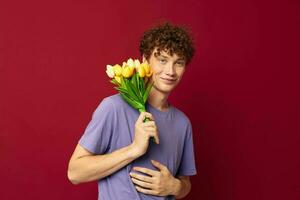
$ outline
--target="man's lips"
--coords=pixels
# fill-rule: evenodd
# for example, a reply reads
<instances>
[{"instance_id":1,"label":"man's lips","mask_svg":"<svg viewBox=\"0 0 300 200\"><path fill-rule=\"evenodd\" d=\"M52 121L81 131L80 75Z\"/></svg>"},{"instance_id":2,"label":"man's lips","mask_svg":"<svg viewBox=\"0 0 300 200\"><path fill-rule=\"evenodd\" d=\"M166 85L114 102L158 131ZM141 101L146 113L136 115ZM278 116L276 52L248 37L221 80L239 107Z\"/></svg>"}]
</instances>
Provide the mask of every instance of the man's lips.
<instances>
[{"instance_id":1,"label":"man's lips","mask_svg":"<svg viewBox=\"0 0 300 200\"><path fill-rule=\"evenodd\" d=\"M163 78L162 79L170 81L175 81L176 79Z\"/></svg>"},{"instance_id":2,"label":"man's lips","mask_svg":"<svg viewBox=\"0 0 300 200\"><path fill-rule=\"evenodd\" d=\"M166 83L174 83L176 79L160 78Z\"/></svg>"}]
</instances>

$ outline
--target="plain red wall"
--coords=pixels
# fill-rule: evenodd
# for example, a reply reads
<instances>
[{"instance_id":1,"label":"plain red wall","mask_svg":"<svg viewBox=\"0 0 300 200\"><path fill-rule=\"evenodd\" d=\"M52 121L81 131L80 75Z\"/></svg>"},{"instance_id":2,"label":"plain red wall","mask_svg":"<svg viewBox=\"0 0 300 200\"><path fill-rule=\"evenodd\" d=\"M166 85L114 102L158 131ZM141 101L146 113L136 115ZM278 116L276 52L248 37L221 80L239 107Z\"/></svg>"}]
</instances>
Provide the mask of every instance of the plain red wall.
<instances>
[{"instance_id":1,"label":"plain red wall","mask_svg":"<svg viewBox=\"0 0 300 200\"><path fill-rule=\"evenodd\" d=\"M181 83L171 96L171 102L186 113L193 123L194 137L198 175L192 178L192 191L188 199L217 200L251 200L300 199L299 122L299 52L300 18L299 1L219 0L212 1L194 0L174 1L170 0L134 1L98 1L94 0L60 1L25 1L1 0L0 5L0 167L0 200L19 199L96 199L97 193L96 182L73 186L67 179L67 167L69 159L93 112L101 99L115 92L105 73L106 64L118 63L129 57L139 58L138 42L143 31L155 23L164 19L189 26L196 40L197 53Z\"/></svg>"}]
</instances>

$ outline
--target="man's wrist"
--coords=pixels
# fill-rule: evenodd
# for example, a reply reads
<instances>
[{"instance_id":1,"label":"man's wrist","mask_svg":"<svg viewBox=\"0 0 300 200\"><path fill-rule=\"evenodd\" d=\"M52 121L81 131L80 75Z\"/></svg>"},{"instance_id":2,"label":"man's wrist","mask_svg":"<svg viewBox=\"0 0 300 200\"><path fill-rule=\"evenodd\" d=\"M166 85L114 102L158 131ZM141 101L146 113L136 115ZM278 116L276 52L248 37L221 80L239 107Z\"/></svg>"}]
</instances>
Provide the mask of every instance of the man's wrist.
<instances>
[{"instance_id":1,"label":"man's wrist","mask_svg":"<svg viewBox=\"0 0 300 200\"><path fill-rule=\"evenodd\" d=\"M130 158L135 159L141 156L140 155L140 154L137 149L134 145L133 143L129 145L128 148L128 154Z\"/></svg>"},{"instance_id":2,"label":"man's wrist","mask_svg":"<svg viewBox=\"0 0 300 200\"><path fill-rule=\"evenodd\" d=\"M171 195L176 196L178 196L180 193L181 187L182 185L181 180L174 177L171 189Z\"/></svg>"}]
</instances>

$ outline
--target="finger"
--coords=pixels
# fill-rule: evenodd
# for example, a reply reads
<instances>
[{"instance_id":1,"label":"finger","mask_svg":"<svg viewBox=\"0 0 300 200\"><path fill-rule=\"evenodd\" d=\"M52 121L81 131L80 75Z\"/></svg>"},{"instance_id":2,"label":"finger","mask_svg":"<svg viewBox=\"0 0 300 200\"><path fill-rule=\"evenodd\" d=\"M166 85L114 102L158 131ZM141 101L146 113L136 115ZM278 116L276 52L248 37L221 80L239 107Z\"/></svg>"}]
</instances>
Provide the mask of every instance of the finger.
<instances>
[{"instance_id":1,"label":"finger","mask_svg":"<svg viewBox=\"0 0 300 200\"><path fill-rule=\"evenodd\" d=\"M144 182L134 178L132 178L130 179L134 182L133 183L144 188L153 189L154 185L153 187L153 184L146 182Z\"/></svg>"},{"instance_id":2,"label":"finger","mask_svg":"<svg viewBox=\"0 0 300 200\"><path fill-rule=\"evenodd\" d=\"M153 178L151 177L140 174L134 173L132 173L131 171L130 176L136 179L138 179L144 182L153 183Z\"/></svg>"},{"instance_id":3,"label":"finger","mask_svg":"<svg viewBox=\"0 0 300 200\"><path fill-rule=\"evenodd\" d=\"M143 125L145 127L155 127L156 126L155 121L146 121L148 122L144 122Z\"/></svg>"},{"instance_id":4,"label":"finger","mask_svg":"<svg viewBox=\"0 0 300 200\"><path fill-rule=\"evenodd\" d=\"M145 118L147 118L151 121L154 121L154 118L152 114L153 113L147 112L144 113L146 114L143 122L145 121Z\"/></svg>"},{"instance_id":5,"label":"finger","mask_svg":"<svg viewBox=\"0 0 300 200\"><path fill-rule=\"evenodd\" d=\"M151 113L145 112L141 112L138 118L137 122L139 123L143 123L145 118L147 117L148 118L152 120L153 118Z\"/></svg>"},{"instance_id":6,"label":"finger","mask_svg":"<svg viewBox=\"0 0 300 200\"><path fill-rule=\"evenodd\" d=\"M157 195L158 194L155 190L145 189L138 186L135 186L136 190L139 192L146 194L153 195Z\"/></svg>"},{"instance_id":7,"label":"finger","mask_svg":"<svg viewBox=\"0 0 300 200\"><path fill-rule=\"evenodd\" d=\"M160 170L161 170L161 171L166 169L166 166L157 161L153 160L151 160L151 162L154 166Z\"/></svg>"},{"instance_id":8,"label":"finger","mask_svg":"<svg viewBox=\"0 0 300 200\"><path fill-rule=\"evenodd\" d=\"M157 129L156 129L152 127L148 127L143 129L145 135L147 135L149 137L154 137L154 140L156 144L159 144L160 141L159 138Z\"/></svg>"},{"instance_id":9,"label":"finger","mask_svg":"<svg viewBox=\"0 0 300 200\"><path fill-rule=\"evenodd\" d=\"M146 132L156 132L157 131L156 127L145 127L142 129Z\"/></svg>"},{"instance_id":10,"label":"finger","mask_svg":"<svg viewBox=\"0 0 300 200\"><path fill-rule=\"evenodd\" d=\"M148 175L153 176L157 175L159 172L146 168L140 167L134 167L133 169L134 171L138 171Z\"/></svg>"},{"instance_id":11,"label":"finger","mask_svg":"<svg viewBox=\"0 0 300 200\"><path fill-rule=\"evenodd\" d=\"M158 132L156 131L149 131L149 133L148 131L149 135L154 137L156 145L157 144L159 144L160 140L159 139Z\"/></svg>"}]
</instances>

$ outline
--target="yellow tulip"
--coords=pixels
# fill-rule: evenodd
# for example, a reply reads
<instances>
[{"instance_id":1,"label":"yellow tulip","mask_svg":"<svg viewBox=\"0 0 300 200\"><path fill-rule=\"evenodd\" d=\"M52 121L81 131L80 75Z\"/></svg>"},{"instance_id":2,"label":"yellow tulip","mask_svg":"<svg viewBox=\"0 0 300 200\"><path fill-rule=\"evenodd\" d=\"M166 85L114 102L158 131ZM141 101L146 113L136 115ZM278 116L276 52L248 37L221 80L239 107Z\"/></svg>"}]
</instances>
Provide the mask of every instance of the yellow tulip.
<instances>
[{"instance_id":1,"label":"yellow tulip","mask_svg":"<svg viewBox=\"0 0 300 200\"><path fill-rule=\"evenodd\" d=\"M141 67L143 67L145 71L145 76L147 77L151 77L152 73L152 71L147 61L143 63L142 62Z\"/></svg>"},{"instance_id":2,"label":"yellow tulip","mask_svg":"<svg viewBox=\"0 0 300 200\"><path fill-rule=\"evenodd\" d=\"M145 77L151 77L152 75L152 71L151 71L145 75L147 76Z\"/></svg>"},{"instance_id":3,"label":"yellow tulip","mask_svg":"<svg viewBox=\"0 0 300 200\"><path fill-rule=\"evenodd\" d=\"M146 73L144 67L141 65L140 65L137 70L138 70L138 73L140 77L145 77Z\"/></svg>"},{"instance_id":4,"label":"yellow tulip","mask_svg":"<svg viewBox=\"0 0 300 200\"><path fill-rule=\"evenodd\" d=\"M118 64L114 65L113 67L115 75L116 76L121 76L122 74L122 67Z\"/></svg>"},{"instance_id":5,"label":"yellow tulip","mask_svg":"<svg viewBox=\"0 0 300 200\"><path fill-rule=\"evenodd\" d=\"M150 67L147 62L147 61L141 64L145 70L145 71L147 75L150 71Z\"/></svg>"},{"instance_id":6,"label":"yellow tulip","mask_svg":"<svg viewBox=\"0 0 300 200\"><path fill-rule=\"evenodd\" d=\"M110 78L114 78L115 76L115 74L112 66L110 65L105 66L107 67L106 72L107 74Z\"/></svg>"},{"instance_id":7,"label":"yellow tulip","mask_svg":"<svg viewBox=\"0 0 300 200\"><path fill-rule=\"evenodd\" d=\"M122 71L122 76L126 78L129 78L133 75L134 71L134 67L125 66L123 70Z\"/></svg>"},{"instance_id":8,"label":"yellow tulip","mask_svg":"<svg viewBox=\"0 0 300 200\"><path fill-rule=\"evenodd\" d=\"M134 60L135 67L137 70L140 65L140 61L137 59Z\"/></svg>"},{"instance_id":9,"label":"yellow tulip","mask_svg":"<svg viewBox=\"0 0 300 200\"><path fill-rule=\"evenodd\" d=\"M121 79L123 79L119 76L115 76L115 80L119 83L121 83Z\"/></svg>"},{"instance_id":10,"label":"yellow tulip","mask_svg":"<svg viewBox=\"0 0 300 200\"><path fill-rule=\"evenodd\" d=\"M135 67L135 63L134 63L133 59L129 58L127 61L127 65L130 67Z\"/></svg>"}]
</instances>

